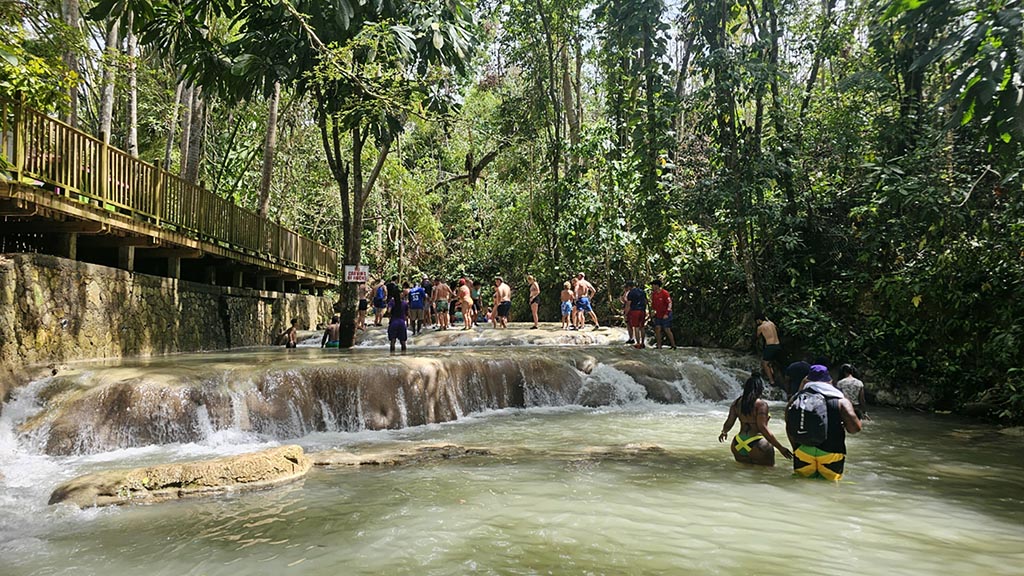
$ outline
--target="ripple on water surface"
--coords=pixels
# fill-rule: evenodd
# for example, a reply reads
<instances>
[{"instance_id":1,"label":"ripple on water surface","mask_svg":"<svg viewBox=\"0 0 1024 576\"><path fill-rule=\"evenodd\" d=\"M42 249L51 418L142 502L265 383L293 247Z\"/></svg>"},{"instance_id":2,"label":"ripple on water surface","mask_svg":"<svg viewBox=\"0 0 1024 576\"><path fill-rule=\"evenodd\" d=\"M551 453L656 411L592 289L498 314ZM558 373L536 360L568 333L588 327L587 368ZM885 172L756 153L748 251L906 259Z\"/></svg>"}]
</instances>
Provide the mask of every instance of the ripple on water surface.
<instances>
[{"instance_id":1,"label":"ripple on water surface","mask_svg":"<svg viewBox=\"0 0 1024 576\"><path fill-rule=\"evenodd\" d=\"M392 432L315 434L301 441L310 447L446 441L493 448L496 454L388 468L316 469L303 481L280 489L142 507L85 511L40 506L0 543L7 574L137 574L143 565L147 574L502 574L794 574L1024 574L1021 439L1003 437L984 427L964 425L951 419L880 411L861 435L851 438L847 480L840 484L792 479L783 460L775 470L737 466L716 438L726 411L724 405L676 406L641 404L601 409L501 410L455 423ZM773 419L772 429L782 435L781 420Z\"/></svg>"}]
</instances>

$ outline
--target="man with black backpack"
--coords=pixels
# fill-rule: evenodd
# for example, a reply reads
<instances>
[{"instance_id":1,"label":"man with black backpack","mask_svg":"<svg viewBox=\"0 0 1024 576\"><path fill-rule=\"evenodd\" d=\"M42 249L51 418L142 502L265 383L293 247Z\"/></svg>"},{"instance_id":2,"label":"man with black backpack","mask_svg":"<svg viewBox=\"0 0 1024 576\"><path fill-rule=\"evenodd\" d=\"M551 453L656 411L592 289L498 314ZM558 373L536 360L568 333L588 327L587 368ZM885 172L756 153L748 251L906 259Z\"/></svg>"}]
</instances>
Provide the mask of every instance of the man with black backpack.
<instances>
[{"instance_id":1,"label":"man with black backpack","mask_svg":"<svg viewBox=\"0 0 1024 576\"><path fill-rule=\"evenodd\" d=\"M786 408L786 421L787 435L793 448L794 471L804 477L821 478L836 481L840 480L843 474L846 451L845 438L847 433L858 433L862 427L851 402L831 384L831 377L826 366L818 364L811 366L806 378L806 383L800 391L792 397Z\"/></svg>"}]
</instances>

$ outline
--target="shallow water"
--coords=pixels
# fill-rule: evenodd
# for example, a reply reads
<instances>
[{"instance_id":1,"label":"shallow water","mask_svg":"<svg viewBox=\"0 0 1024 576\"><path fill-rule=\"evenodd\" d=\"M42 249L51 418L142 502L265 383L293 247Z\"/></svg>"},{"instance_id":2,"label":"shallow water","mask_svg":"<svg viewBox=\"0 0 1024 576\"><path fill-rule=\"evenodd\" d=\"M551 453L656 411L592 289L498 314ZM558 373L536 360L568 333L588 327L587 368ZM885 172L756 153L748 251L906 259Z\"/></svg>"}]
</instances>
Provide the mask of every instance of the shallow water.
<instances>
[{"instance_id":1,"label":"shallow water","mask_svg":"<svg viewBox=\"0 0 1024 576\"><path fill-rule=\"evenodd\" d=\"M767 470L737 465L715 438L725 414L724 406L677 407L639 404L616 408L505 411L448 424L403 431L344 435L319 434L301 440L308 449L428 440L512 449L512 453L390 468L315 469L303 482L279 489L158 505L81 511L44 505L49 483L25 488L1 509L9 515L13 504L27 508L4 521L0 542L5 574L135 574L142 565L149 574L457 574L471 572L499 574L631 574L635 573L792 574L796 568L824 574L1021 574L1024 566L1021 440L950 419L881 411L860 436L851 439L847 478L841 484L793 479L784 465ZM50 462L55 470L103 468L205 450L196 445ZM634 453L622 449L630 443L661 445L663 453Z\"/></svg>"},{"instance_id":2,"label":"shallow water","mask_svg":"<svg viewBox=\"0 0 1024 576\"><path fill-rule=\"evenodd\" d=\"M91 471L251 451L280 443L240 431L220 431L198 444L154 446L72 457L40 455L31 438L12 436L13 424L33 412L31 387L5 406L0 422L0 569L2 576L65 574L231 575L240 574L793 574L1024 574L1024 438L1004 436L993 428L948 417L875 410L863 433L850 438L846 478L839 484L793 478L783 459L775 469L745 467L732 461L727 445L716 440L728 406L691 399L686 405L660 405L641 399L629 382L618 382L622 402L613 406L510 409L466 416L457 421L401 430L317 433L297 439L308 451L336 448L356 450L442 441L495 450L495 454L385 468L316 468L302 481L282 488L147 506L81 510L45 504L51 490L63 480ZM782 437L781 406L775 405L772 429ZM205 356L214 362L238 363L237 357ZM199 355L177 362L187 365Z\"/></svg>"}]
</instances>

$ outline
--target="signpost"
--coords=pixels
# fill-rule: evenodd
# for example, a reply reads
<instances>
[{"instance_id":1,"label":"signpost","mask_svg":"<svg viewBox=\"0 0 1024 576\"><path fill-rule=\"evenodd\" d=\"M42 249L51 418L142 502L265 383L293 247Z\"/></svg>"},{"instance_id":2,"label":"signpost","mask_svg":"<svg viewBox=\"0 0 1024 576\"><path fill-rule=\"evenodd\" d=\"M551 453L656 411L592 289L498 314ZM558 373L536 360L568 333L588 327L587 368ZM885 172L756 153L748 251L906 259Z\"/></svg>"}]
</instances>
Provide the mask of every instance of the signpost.
<instances>
[{"instance_id":1,"label":"signpost","mask_svg":"<svg viewBox=\"0 0 1024 576\"><path fill-rule=\"evenodd\" d=\"M344 265L344 281L348 283L363 283L368 281L369 271L369 267L365 265Z\"/></svg>"}]
</instances>

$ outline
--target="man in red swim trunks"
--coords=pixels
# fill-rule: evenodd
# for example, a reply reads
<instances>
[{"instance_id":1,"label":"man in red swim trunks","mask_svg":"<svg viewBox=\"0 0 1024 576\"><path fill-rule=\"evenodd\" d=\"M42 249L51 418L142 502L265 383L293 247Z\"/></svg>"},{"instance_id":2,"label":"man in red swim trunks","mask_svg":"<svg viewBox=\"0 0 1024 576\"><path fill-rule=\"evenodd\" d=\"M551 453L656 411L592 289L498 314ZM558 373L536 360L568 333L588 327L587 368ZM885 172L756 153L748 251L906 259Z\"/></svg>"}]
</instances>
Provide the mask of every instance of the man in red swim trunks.
<instances>
[{"instance_id":1,"label":"man in red swim trunks","mask_svg":"<svg viewBox=\"0 0 1024 576\"><path fill-rule=\"evenodd\" d=\"M628 281L625 285L627 292L625 296L628 305L627 318L627 324L629 331L629 340L635 342L634 347L640 349L645 348L645 342L644 327L646 319L647 297L645 292L642 287L637 287L634 282Z\"/></svg>"}]
</instances>

